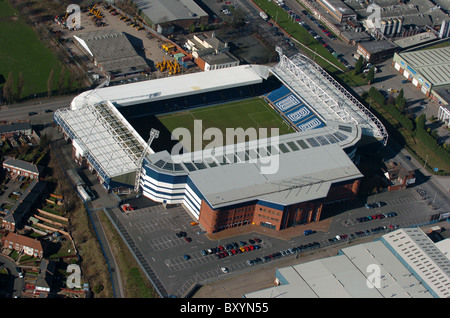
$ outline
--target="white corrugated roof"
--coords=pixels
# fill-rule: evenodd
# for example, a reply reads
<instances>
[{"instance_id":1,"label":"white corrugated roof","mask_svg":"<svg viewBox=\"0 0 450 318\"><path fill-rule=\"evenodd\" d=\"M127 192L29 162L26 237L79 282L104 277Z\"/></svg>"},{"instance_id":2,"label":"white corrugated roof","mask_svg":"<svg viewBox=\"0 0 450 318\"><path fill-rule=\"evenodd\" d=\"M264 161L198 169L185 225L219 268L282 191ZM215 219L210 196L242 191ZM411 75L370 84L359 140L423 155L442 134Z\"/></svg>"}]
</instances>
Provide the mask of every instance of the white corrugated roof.
<instances>
[{"instance_id":1,"label":"white corrugated roof","mask_svg":"<svg viewBox=\"0 0 450 318\"><path fill-rule=\"evenodd\" d=\"M150 101L162 100L182 96L187 96L204 92L261 83L264 75L268 73L268 67L247 65L242 65L212 71L178 75L174 76L115 86L105 87L95 90L86 91L74 98L71 105L72 109L84 106L86 95L92 104L106 101L110 101L121 106L133 105Z\"/></svg>"}]
</instances>

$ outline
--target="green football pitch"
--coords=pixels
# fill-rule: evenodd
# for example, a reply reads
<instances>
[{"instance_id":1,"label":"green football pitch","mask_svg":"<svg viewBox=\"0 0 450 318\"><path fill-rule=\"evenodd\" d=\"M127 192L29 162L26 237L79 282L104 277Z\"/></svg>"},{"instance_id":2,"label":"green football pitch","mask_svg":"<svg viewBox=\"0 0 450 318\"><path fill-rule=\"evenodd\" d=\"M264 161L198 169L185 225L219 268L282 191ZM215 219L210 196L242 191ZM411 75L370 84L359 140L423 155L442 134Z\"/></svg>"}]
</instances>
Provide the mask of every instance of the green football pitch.
<instances>
[{"instance_id":1,"label":"green football pitch","mask_svg":"<svg viewBox=\"0 0 450 318\"><path fill-rule=\"evenodd\" d=\"M223 139L216 141L223 145L236 143L240 139L236 138L232 139L224 137L227 135L227 128L236 131L240 128L244 131L249 132L258 131L265 128L268 136L279 135L295 132L262 98L257 97L240 101L217 105L204 107L158 116L158 118L167 129L172 133L178 128L182 128L190 133L191 140L181 140L184 147L191 149L198 150L198 147L194 148L194 139L199 137L193 133L199 130L200 126L202 131L202 136L208 128L216 128L222 133ZM204 140L208 138L202 138L202 149L211 144L211 140ZM251 134L247 134L245 141L254 139ZM194 124L197 125L195 129Z\"/></svg>"}]
</instances>

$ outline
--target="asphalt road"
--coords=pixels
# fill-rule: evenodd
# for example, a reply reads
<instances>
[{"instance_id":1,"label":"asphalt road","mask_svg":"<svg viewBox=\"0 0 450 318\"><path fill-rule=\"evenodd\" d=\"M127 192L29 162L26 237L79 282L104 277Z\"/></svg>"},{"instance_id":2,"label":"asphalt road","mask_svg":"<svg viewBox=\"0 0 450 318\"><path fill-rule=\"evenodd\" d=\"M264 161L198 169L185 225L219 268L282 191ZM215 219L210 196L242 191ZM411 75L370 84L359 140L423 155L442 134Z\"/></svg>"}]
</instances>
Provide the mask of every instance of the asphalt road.
<instances>
[{"instance_id":1,"label":"asphalt road","mask_svg":"<svg viewBox=\"0 0 450 318\"><path fill-rule=\"evenodd\" d=\"M24 278L19 278L18 273L18 268L14 261L9 258L5 256L0 254L0 268L6 268L8 271L10 276L8 278L6 285L8 286L7 290L0 291L0 297L10 298L19 297L24 287Z\"/></svg>"},{"instance_id":2,"label":"asphalt road","mask_svg":"<svg viewBox=\"0 0 450 318\"><path fill-rule=\"evenodd\" d=\"M62 108L68 108L75 95L69 95L65 96L62 96L45 99L40 99L28 101L27 102L0 106L0 120L11 121L29 119L32 124L38 124L49 123L52 121L53 111ZM37 114L30 116L29 112L36 112ZM52 110L46 114L45 110Z\"/></svg>"}]
</instances>

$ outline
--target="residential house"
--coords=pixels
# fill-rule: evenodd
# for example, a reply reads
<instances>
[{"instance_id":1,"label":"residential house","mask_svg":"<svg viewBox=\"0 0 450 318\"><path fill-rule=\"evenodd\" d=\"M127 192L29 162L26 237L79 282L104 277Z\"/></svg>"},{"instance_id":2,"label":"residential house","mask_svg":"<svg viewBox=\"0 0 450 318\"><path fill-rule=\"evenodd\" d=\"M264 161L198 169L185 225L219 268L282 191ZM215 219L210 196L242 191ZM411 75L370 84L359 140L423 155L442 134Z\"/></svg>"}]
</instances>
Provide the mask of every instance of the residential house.
<instances>
[{"instance_id":1,"label":"residential house","mask_svg":"<svg viewBox=\"0 0 450 318\"><path fill-rule=\"evenodd\" d=\"M3 243L6 248L12 249L30 256L38 258L42 258L44 253L42 244L39 240L35 239L15 233L10 232L6 236L2 238Z\"/></svg>"}]
</instances>

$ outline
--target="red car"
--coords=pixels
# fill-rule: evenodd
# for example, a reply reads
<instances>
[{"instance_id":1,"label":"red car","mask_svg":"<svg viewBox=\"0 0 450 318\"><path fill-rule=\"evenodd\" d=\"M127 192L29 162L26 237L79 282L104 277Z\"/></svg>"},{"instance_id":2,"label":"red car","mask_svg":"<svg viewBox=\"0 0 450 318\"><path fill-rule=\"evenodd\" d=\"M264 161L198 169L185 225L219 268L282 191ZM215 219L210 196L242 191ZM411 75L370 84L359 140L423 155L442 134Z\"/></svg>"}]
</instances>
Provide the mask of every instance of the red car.
<instances>
[{"instance_id":1,"label":"red car","mask_svg":"<svg viewBox=\"0 0 450 318\"><path fill-rule=\"evenodd\" d=\"M189 237L184 237L185 241L187 242L191 242L191 238Z\"/></svg>"}]
</instances>

